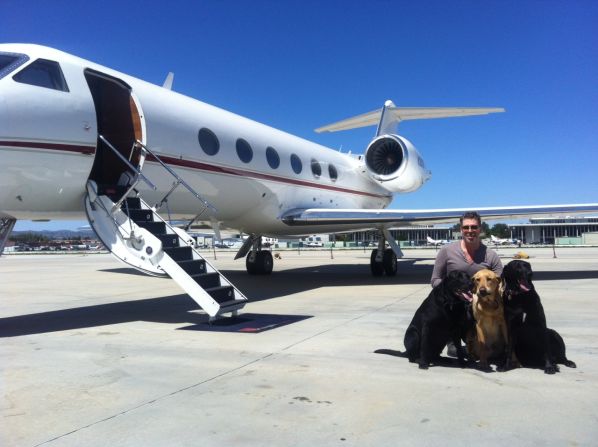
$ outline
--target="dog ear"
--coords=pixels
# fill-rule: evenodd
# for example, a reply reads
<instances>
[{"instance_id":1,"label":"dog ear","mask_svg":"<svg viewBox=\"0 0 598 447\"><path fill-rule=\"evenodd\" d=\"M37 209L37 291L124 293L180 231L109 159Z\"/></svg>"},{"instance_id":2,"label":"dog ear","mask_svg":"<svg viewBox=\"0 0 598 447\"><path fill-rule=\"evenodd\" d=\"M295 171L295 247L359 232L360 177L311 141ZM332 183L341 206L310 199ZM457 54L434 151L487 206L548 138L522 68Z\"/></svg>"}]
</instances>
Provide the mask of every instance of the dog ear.
<instances>
[{"instance_id":1,"label":"dog ear","mask_svg":"<svg viewBox=\"0 0 598 447\"><path fill-rule=\"evenodd\" d=\"M499 285L499 289L498 289L500 297L502 298L505 292L506 288L506 282L504 278L504 277L501 276L501 279Z\"/></svg>"}]
</instances>

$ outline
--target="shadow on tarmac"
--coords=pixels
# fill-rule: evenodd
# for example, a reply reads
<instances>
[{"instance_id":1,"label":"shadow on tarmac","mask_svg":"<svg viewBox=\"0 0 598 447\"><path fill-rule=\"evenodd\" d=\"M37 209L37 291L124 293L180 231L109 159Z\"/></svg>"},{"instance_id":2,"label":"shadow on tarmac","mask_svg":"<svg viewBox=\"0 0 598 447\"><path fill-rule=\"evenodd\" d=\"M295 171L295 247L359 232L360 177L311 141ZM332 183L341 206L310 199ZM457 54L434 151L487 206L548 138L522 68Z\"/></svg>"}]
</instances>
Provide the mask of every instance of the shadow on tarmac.
<instances>
[{"instance_id":1,"label":"shadow on tarmac","mask_svg":"<svg viewBox=\"0 0 598 447\"><path fill-rule=\"evenodd\" d=\"M171 296L128 301L45 312L4 318L0 318L0 337L9 337L108 325L136 321L143 321L163 323L187 323L192 325L181 329L192 330L208 330L238 332L258 332L302 320L311 316L299 315L269 315L252 314L251 321L237 321L227 327L208 325L208 315L188 312L198 309L197 304L185 294ZM418 265L416 258L400 261L398 274L393 277L372 277L366 264L330 264L277 271L270 276L249 275L244 271L237 270L221 271L225 276L253 302L285 296L323 287L335 286L340 287L412 284L429 284L432 270L432 265ZM588 271L548 271L534 272L535 281L593 279L598 278L598 270ZM141 274L132 268L117 268L101 271L104 272L137 275ZM242 314L242 318L247 318L247 314Z\"/></svg>"},{"instance_id":2,"label":"shadow on tarmac","mask_svg":"<svg viewBox=\"0 0 598 447\"><path fill-rule=\"evenodd\" d=\"M106 304L59 310L4 318L0 318L0 338L10 337L103 326L138 321L175 324L182 323L188 323L192 325L178 329L189 330L223 332L258 333L293 323L313 317L309 315L279 315L246 313L238 317L226 317L210 324L208 315L188 312L199 308L197 304L185 294L165 297Z\"/></svg>"}]
</instances>

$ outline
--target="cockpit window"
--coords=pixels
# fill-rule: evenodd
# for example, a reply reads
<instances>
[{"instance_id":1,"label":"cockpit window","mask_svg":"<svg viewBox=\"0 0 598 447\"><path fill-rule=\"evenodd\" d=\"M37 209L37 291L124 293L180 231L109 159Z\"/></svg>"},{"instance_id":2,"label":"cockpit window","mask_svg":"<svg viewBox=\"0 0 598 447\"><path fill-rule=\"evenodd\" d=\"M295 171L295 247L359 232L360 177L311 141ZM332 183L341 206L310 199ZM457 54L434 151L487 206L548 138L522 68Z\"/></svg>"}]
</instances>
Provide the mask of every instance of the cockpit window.
<instances>
[{"instance_id":1,"label":"cockpit window","mask_svg":"<svg viewBox=\"0 0 598 447\"><path fill-rule=\"evenodd\" d=\"M23 54L12 53L0 52L0 80L21 65L29 60L29 57Z\"/></svg>"},{"instance_id":2,"label":"cockpit window","mask_svg":"<svg viewBox=\"0 0 598 447\"><path fill-rule=\"evenodd\" d=\"M57 62L44 59L38 59L13 76L13 79L18 82L57 90L61 91L68 92L69 90L61 69Z\"/></svg>"}]
</instances>

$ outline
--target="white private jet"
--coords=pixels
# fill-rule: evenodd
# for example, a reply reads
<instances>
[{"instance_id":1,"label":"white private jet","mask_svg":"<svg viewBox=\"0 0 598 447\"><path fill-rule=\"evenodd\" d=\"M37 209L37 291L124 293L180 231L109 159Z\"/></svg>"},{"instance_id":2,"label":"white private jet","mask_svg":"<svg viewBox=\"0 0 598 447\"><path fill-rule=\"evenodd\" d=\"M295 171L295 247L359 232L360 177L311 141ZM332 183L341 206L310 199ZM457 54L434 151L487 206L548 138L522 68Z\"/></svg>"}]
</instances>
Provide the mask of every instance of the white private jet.
<instances>
[{"instance_id":1,"label":"white private jet","mask_svg":"<svg viewBox=\"0 0 598 447\"><path fill-rule=\"evenodd\" d=\"M497 238L496 236L492 235L489 237L491 238L491 242L495 245L513 245L518 243L519 242L515 239L503 238Z\"/></svg>"},{"instance_id":2,"label":"white private jet","mask_svg":"<svg viewBox=\"0 0 598 447\"><path fill-rule=\"evenodd\" d=\"M431 177L419 153L409 141L396 133L397 124L404 120L487 114L504 111L498 108L398 108L388 100L382 109L317 129L321 133L377 124L377 133L361 157L344 154L173 92L171 73L161 87L57 50L30 44L0 44L0 244L4 244L17 219L87 219L101 241L120 260L148 274L172 277L211 317L239 310L247 299L193 248L193 240L184 230L167 223L172 219L183 219L210 224L218 238L221 225L250 235L237 253L237 258L245 256L248 273L269 274L274 264L270 251L261 249L262 236L294 236L377 228L380 235L378 247L371 252L371 268L373 275L395 275L401 250L389 232L390 227L415 223L453 222L465 209L408 210L386 209L395 194L415 191ZM483 217L519 217L537 214L554 215L596 212L598 204L477 208Z\"/></svg>"},{"instance_id":3,"label":"white private jet","mask_svg":"<svg viewBox=\"0 0 598 447\"><path fill-rule=\"evenodd\" d=\"M434 239L429 236L427 236L427 244L430 245L436 246L448 244L451 242L447 240L438 240Z\"/></svg>"}]
</instances>

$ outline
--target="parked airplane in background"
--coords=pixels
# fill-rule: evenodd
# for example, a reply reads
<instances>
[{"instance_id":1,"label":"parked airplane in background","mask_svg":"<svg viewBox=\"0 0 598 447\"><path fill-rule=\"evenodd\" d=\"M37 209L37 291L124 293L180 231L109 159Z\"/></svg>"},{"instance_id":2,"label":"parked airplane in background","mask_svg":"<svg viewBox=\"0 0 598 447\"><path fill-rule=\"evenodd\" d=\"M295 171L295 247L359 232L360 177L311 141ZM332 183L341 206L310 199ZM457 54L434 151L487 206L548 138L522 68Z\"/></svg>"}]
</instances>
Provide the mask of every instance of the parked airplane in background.
<instances>
[{"instance_id":1,"label":"parked airplane in background","mask_svg":"<svg viewBox=\"0 0 598 447\"><path fill-rule=\"evenodd\" d=\"M270 251L261 249L262 236L294 236L377 228L380 236L378 246L371 253L371 270L374 275L395 275L401 250L388 229L397 225L454 222L465 209L413 210L386 209L395 194L416 191L431 177L421 156L411 142L397 134L397 125L402 120L478 115L504 111L497 108L398 108L388 100L382 109L317 129L322 132L377 125L376 135L361 156L350 156L173 92L171 75L161 87L48 47L25 44L1 44L0 51L0 244L4 244L16 220L81 219L85 215L99 238L118 259L150 275L170 275L211 316L239 310L247 299L190 245L193 239L182 229L169 224L170 219L186 219L209 224L218 236L221 227L232 228L249 235L236 257L245 257L248 273L269 274L274 264ZM539 214L552 215L597 212L598 204L477 208L482 216L511 218Z\"/></svg>"},{"instance_id":2,"label":"parked airplane in background","mask_svg":"<svg viewBox=\"0 0 598 447\"><path fill-rule=\"evenodd\" d=\"M491 242L495 245L513 245L518 243L518 240L514 239L502 238L497 238L496 236L492 235L489 237L491 238Z\"/></svg>"},{"instance_id":3,"label":"parked airplane in background","mask_svg":"<svg viewBox=\"0 0 598 447\"><path fill-rule=\"evenodd\" d=\"M433 245L435 246L448 244L451 242L447 240L438 240L434 239L429 236L427 236L427 245Z\"/></svg>"}]
</instances>

